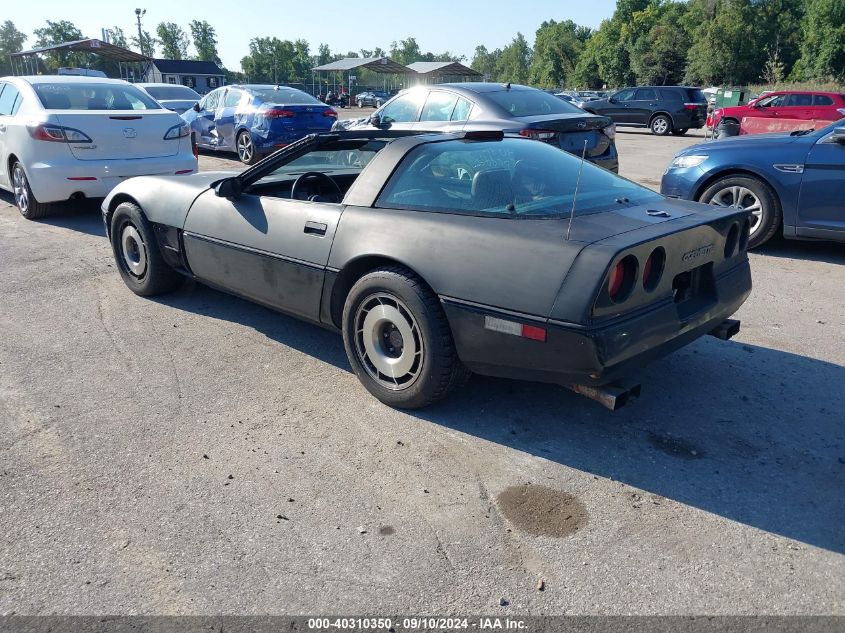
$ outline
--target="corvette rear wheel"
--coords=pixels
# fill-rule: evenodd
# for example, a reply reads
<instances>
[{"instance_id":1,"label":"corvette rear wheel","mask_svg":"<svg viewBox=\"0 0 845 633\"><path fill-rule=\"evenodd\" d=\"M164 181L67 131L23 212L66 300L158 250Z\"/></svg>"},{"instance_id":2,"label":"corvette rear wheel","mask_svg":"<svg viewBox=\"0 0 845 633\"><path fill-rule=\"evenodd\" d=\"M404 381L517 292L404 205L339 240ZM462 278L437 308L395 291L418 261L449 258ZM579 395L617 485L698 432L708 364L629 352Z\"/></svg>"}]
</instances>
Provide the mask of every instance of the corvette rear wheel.
<instances>
[{"instance_id":1,"label":"corvette rear wheel","mask_svg":"<svg viewBox=\"0 0 845 633\"><path fill-rule=\"evenodd\" d=\"M244 130L238 134L236 142L236 147L239 159L245 164L251 165L258 161L256 150L250 133Z\"/></svg>"},{"instance_id":2,"label":"corvette rear wheel","mask_svg":"<svg viewBox=\"0 0 845 633\"><path fill-rule=\"evenodd\" d=\"M40 219L46 216L51 205L37 201L31 190L26 174L21 163L15 162L12 168L12 179L13 191L15 203L23 217L30 220Z\"/></svg>"},{"instance_id":3,"label":"corvette rear wheel","mask_svg":"<svg viewBox=\"0 0 845 633\"><path fill-rule=\"evenodd\" d=\"M700 197L699 201L717 206L730 207L751 211L751 220L749 236L749 248L756 248L770 239L778 229L781 223L782 212L779 204L775 196L767 184L757 178L749 176L729 176L720 179L707 188Z\"/></svg>"},{"instance_id":4,"label":"corvette rear wheel","mask_svg":"<svg viewBox=\"0 0 845 633\"><path fill-rule=\"evenodd\" d=\"M469 373L457 356L450 328L436 295L418 278L404 268L396 266L377 269L365 275L354 284L347 297L343 313L343 333L346 352L355 374L370 393L389 406L410 409L424 407L446 396L469 377Z\"/></svg>"},{"instance_id":5,"label":"corvette rear wheel","mask_svg":"<svg viewBox=\"0 0 845 633\"><path fill-rule=\"evenodd\" d=\"M137 204L124 202L117 207L112 217L110 236L117 267L125 283L132 291L141 296L152 296L172 291L181 286L184 278L167 264L161 253L150 224Z\"/></svg>"}]
</instances>

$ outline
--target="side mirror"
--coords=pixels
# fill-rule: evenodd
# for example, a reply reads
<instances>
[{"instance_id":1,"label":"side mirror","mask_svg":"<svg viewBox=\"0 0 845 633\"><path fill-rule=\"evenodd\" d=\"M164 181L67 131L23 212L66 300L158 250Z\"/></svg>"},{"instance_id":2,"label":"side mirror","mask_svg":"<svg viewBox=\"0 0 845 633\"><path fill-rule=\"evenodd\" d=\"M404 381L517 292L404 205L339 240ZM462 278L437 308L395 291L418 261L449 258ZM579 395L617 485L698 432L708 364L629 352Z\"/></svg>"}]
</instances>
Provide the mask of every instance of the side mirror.
<instances>
[{"instance_id":1,"label":"side mirror","mask_svg":"<svg viewBox=\"0 0 845 633\"><path fill-rule=\"evenodd\" d=\"M201 112L201 109L199 103L195 103L192 107L192 109L196 112Z\"/></svg>"},{"instance_id":2,"label":"side mirror","mask_svg":"<svg viewBox=\"0 0 845 633\"><path fill-rule=\"evenodd\" d=\"M845 127L836 127L833 131L831 138L832 141L836 143L845 145Z\"/></svg>"},{"instance_id":3,"label":"side mirror","mask_svg":"<svg viewBox=\"0 0 845 633\"><path fill-rule=\"evenodd\" d=\"M615 98L611 96L612 97L608 97L608 99L607 99L609 103L616 103L616 102Z\"/></svg>"},{"instance_id":4,"label":"side mirror","mask_svg":"<svg viewBox=\"0 0 845 633\"><path fill-rule=\"evenodd\" d=\"M231 199L236 199L242 194L242 186L240 180L236 177L231 177L222 180L217 183L214 189L216 196Z\"/></svg>"},{"instance_id":5,"label":"side mirror","mask_svg":"<svg viewBox=\"0 0 845 633\"><path fill-rule=\"evenodd\" d=\"M377 128L382 129L386 129L390 127L390 122L383 120L380 114L375 113L370 116L369 121L370 125Z\"/></svg>"}]
</instances>

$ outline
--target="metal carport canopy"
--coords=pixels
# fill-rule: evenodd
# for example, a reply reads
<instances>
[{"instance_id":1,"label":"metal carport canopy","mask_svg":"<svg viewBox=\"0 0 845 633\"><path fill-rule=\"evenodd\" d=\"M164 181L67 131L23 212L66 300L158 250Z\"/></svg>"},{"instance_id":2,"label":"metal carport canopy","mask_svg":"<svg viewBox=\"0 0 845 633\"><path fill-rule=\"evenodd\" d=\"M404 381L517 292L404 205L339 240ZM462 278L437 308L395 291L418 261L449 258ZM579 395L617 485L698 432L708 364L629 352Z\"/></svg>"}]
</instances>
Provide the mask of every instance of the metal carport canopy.
<instances>
[{"instance_id":1,"label":"metal carport canopy","mask_svg":"<svg viewBox=\"0 0 845 633\"><path fill-rule=\"evenodd\" d=\"M139 53L96 39L84 39L60 44L52 46L11 53L10 57L14 58L35 55L55 51L62 51L93 53L120 62L147 62L150 58Z\"/></svg>"},{"instance_id":2,"label":"metal carport canopy","mask_svg":"<svg viewBox=\"0 0 845 633\"><path fill-rule=\"evenodd\" d=\"M420 61L409 64L408 68L417 74L422 75L453 76L464 76L481 77L483 74L475 70L458 62L438 62Z\"/></svg>"},{"instance_id":3,"label":"metal carport canopy","mask_svg":"<svg viewBox=\"0 0 845 633\"><path fill-rule=\"evenodd\" d=\"M386 57L378 58L347 58L339 60L320 66L312 68L312 72L344 72L360 68L366 68L376 73L391 74L413 74L413 70Z\"/></svg>"}]
</instances>

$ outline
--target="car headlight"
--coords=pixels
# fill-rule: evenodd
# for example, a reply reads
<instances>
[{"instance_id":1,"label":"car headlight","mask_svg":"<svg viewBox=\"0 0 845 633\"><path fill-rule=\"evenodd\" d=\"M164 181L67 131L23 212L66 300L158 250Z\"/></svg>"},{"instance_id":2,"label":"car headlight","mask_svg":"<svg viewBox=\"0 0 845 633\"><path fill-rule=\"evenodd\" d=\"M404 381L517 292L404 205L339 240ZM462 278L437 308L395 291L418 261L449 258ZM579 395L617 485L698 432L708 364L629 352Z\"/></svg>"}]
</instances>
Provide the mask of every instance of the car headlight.
<instances>
[{"instance_id":1,"label":"car headlight","mask_svg":"<svg viewBox=\"0 0 845 633\"><path fill-rule=\"evenodd\" d=\"M685 155L683 156L679 156L674 159L671 164L671 168L686 168L697 167L709 157L706 155Z\"/></svg>"},{"instance_id":2,"label":"car headlight","mask_svg":"<svg viewBox=\"0 0 845 633\"><path fill-rule=\"evenodd\" d=\"M168 140L181 138L185 137L189 135L191 131L190 124L184 123L169 128L164 136L164 140Z\"/></svg>"}]
</instances>

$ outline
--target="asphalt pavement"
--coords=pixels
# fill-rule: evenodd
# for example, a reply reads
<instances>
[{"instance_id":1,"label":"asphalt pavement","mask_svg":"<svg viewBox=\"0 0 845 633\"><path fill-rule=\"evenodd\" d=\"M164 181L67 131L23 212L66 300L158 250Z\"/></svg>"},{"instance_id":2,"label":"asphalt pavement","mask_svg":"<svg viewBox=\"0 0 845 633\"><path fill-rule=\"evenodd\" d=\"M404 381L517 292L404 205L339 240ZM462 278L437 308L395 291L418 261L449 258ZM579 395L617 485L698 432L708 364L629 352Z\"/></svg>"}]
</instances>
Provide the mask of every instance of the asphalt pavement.
<instances>
[{"instance_id":1,"label":"asphalt pavement","mask_svg":"<svg viewBox=\"0 0 845 633\"><path fill-rule=\"evenodd\" d=\"M738 313L743 329L732 342L704 338L641 371L642 398L614 414L583 397L554 386L473 377L465 389L432 408L415 412L394 411L371 398L351 372L338 335L193 283L169 296L146 300L129 292L117 274L95 203L67 204L44 222L26 222L0 192L0 530L0 614L451 614L845 614L845 300L845 251L841 245L776 241L751 256L755 291ZM637 131L618 134L622 174L654 187L674 151L701 138L658 138ZM202 156L201 167L238 166L233 160Z\"/></svg>"}]
</instances>

